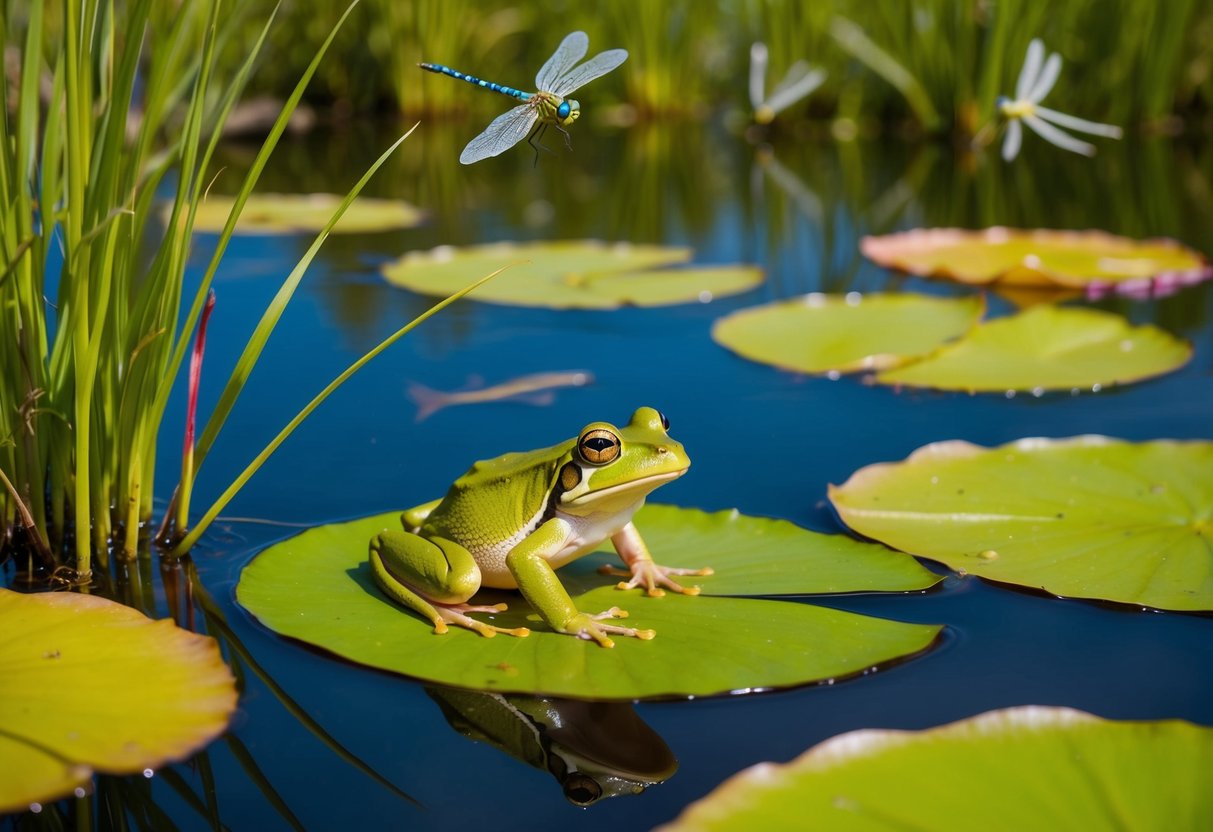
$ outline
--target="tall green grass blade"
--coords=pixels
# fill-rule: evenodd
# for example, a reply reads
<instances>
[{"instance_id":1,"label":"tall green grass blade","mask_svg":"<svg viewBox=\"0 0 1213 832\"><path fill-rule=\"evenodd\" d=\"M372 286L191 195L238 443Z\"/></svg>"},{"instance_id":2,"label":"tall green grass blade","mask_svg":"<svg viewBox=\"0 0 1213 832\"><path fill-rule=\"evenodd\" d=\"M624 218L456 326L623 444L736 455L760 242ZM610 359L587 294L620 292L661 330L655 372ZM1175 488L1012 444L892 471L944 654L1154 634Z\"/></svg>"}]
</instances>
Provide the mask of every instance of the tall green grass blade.
<instances>
[{"instance_id":1,"label":"tall green grass blade","mask_svg":"<svg viewBox=\"0 0 1213 832\"><path fill-rule=\"evenodd\" d=\"M210 447L243 389L263 349L304 275L333 228L373 176L395 151L416 130L415 126L399 138L376 160L349 192L285 280L267 308L241 354L215 407L211 414L193 451L188 470L184 470L176 493L177 529L184 530L188 523L188 509L194 480Z\"/></svg>"},{"instance_id":2,"label":"tall green grass blade","mask_svg":"<svg viewBox=\"0 0 1213 832\"><path fill-rule=\"evenodd\" d=\"M830 32L841 47L894 87L903 95L920 122L928 132L935 132L940 128L941 120L923 86L901 63L871 40L860 26L843 17L836 16L830 23Z\"/></svg>"},{"instance_id":3,"label":"tall green grass blade","mask_svg":"<svg viewBox=\"0 0 1213 832\"><path fill-rule=\"evenodd\" d=\"M171 556L180 557L189 550L218 514L282 443L324 400L362 367L410 331L430 317L498 275L506 266L467 286L436 304L385 339L347 368L309 402L271 441L220 496L208 510L203 517L171 551Z\"/></svg>"},{"instance_id":4,"label":"tall green grass blade","mask_svg":"<svg viewBox=\"0 0 1213 832\"><path fill-rule=\"evenodd\" d=\"M275 148L317 67L346 20L360 0L353 0L331 30L282 108L235 198L233 207L227 223L219 236L214 253L197 290L183 329L185 333L192 332L199 316L212 280L233 233L243 207L262 173L270 155ZM178 339L165 378L175 378L183 360L188 342L187 336ZM153 407L158 419L166 404L171 385L166 383L160 390Z\"/></svg>"}]
</instances>

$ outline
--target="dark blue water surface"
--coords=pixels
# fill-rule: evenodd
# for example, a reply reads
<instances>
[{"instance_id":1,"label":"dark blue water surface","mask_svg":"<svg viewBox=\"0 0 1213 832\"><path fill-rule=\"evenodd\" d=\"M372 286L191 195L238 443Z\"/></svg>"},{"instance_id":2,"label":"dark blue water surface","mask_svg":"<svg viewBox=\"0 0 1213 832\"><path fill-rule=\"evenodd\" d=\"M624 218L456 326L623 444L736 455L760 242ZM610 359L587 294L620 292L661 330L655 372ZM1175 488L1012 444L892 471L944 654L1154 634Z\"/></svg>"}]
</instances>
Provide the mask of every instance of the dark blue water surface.
<instances>
[{"instance_id":1,"label":"dark blue water surface","mask_svg":"<svg viewBox=\"0 0 1213 832\"><path fill-rule=\"evenodd\" d=\"M1213 247L1210 147L1167 141L1106 146L1091 161L1033 142L1016 164L896 141L842 145L783 137L764 149L696 124L613 133L579 122L573 154L545 155L534 169L525 150L464 169L456 158L474 126L423 127L370 187L376 195L403 197L432 212L423 229L333 239L310 270L202 473L194 505L203 508L310 397L361 353L432 302L382 283L374 267L409 250L495 240L585 238L692 245L702 263L757 262L768 271L762 288L712 303L610 312L549 311L464 302L433 319L362 371L297 431L224 513L309 525L410 506L439 495L473 460L557 442L592 420L624 420L640 404L661 408L695 463L689 475L659 491L658 501L783 518L820 531L842 531L825 502L826 486L873 462L901 459L927 442L958 438L989 445L1026 437L1097 433L1130 439L1209 438L1213 419L1213 301L1206 285L1163 300L1098 304L1192 340L1196 353L1188 367L1160 379L1098 394L1002 397L907 391L799 376L742 360L709 340L711 323L730 311L810 291L916 291L958 295L966 288L893 276L858 256L858 236L923 225L1096 227L1137 236L1172 235L1209 252ZM929 595L831 598L819 602L876 616L948 625L941 645L924 657L837 685L701 701L640 704L637 712L669 745L681 766L669 781L642 794L578 808L567 803L553 778L453 731L422 686L405 678L369 671L273 635L237 607L232 596L240 568L288 528L220 521L195 555L203 583L220 601L237 635L282 688L339 742L422 804L409 805L346 763L302 726L251 673L232 729L292 811L309 828L642 829L669 819L730 775L758 761L786 761L830 736L860 727L927 728L1003 706L1063 705L1121 719L1180 718L1213 725L1213 620L1041 597L954 576ZM234 242L218 276L201 406L205 413L265 305L309 241L306 237L244 237ZM344 191L390 140L387 132L363 130L311 136L280 152L261 189ZM561 391L549 408L508 403L452 408L416 425L406 381L452 390L477 375L494 384L532 371L592 371L594 385ZM211 747L221 818L235 830L284 826L285 822L222 742ZM166 428L160 488L174 481L179 432ZM249 154L234 147L217 188L234 188ZM205 823L160 785L156 792L183 826ZM199 240L194 271L199 274L214 239ZM992 294L991 315L1013 308Z\"/></svg>"}]
</instances>

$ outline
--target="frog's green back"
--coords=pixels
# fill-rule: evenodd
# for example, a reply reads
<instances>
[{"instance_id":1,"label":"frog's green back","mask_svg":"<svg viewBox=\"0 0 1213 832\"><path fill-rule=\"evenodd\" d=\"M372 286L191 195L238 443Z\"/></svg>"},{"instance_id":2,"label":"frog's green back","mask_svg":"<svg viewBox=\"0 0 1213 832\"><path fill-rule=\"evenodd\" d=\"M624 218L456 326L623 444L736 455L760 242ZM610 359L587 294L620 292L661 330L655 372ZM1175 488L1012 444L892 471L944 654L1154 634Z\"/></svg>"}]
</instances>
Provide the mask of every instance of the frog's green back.
<instances>
[{"instance_id":1,"label":"frog's green back","mask_svg":"<svg viewBox=\"0 0 1213 832\"><path fill-rule=\"evenodd\" d=\"M573 447L575 440L568 440L557 445L532 451L508 453L496 458L476 462L466 473L454 482L444 498L423 524L423 529L455 540L471 549L511 539L531 529L536 518L544 512L562 459Z\"/></svg>"}]
</instances>

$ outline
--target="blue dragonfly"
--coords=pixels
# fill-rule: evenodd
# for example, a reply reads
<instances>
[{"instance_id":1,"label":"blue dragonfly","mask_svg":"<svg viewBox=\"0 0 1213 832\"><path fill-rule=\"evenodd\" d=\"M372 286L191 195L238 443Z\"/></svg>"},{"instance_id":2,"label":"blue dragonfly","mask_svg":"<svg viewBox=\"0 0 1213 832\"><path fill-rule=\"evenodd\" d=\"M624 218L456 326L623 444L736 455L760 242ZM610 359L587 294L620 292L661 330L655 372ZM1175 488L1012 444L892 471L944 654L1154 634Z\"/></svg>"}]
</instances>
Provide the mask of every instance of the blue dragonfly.
<instances>
[{"instance_id":1,"label":"blue dragonfly","mask_svg":"<svg viewBox=\"0 0 1213 832\"><path fill-rule=\"evenodd\" d=\"M536 92L531 93L478 78L439 64L419 63L422 69L456 78L525 102L499 116L463 149L459 160L465 165L498 155L525 139L536 151L536 163L541 145L537 143L550 125L564 135L566 144L571 151L571 141L566 128L580 116L580 102L566 97L572 92L618 67L629 56L625 49L606 50L576 67L588 51L588 37L584 32L575 31L565 37L556 51L540 69L535 80Z\"/></svg>"}]
</instances>

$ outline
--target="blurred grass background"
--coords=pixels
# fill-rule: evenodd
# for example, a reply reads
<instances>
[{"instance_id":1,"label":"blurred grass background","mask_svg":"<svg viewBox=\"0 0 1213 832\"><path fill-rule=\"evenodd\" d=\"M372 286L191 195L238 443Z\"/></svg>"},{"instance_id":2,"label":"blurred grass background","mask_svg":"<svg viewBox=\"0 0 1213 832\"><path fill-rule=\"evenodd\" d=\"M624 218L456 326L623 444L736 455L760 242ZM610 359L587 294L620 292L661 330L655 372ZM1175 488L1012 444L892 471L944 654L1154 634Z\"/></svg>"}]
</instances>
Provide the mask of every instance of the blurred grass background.
<instances>
[{"instance_id":1,"label":"blurred grass background","mask_svg":"<svg viewBox=\"0 0 1213 832\"><path fill-rule=\"evenodd\" d=\"M605 48L626 47L632 56L617 74L594 85L594 107L626 103L623 119L703 117L730 109L746 110L749 44L763 40L771 50L768 88L796 60L805 59L829 72L824 86L781 119L842 118L864 128L895 126L919 132L972 134L993 115L996 95L1012 90L1029 40L1040 37L1067 62L1060 82L1047 101L1050 107L1098 120L1157 130L1207 124L1213 98L1213 3L1190 0L1073 0L1047 4L1034 0L843 0L813 4L792 0L660 0L591 4L562 0L537 4L503 0L364 0L309 93L314 104L339 114L397 113L457 117L470 108L492 110L460 85L424 76L414 65L422 60L447 64L498 82L529 89L538 68L567 32L583 28L590 36L592 54ZM285 0L272 42L252 82L254 91L283 98L311 56L311 49L344 8L344 0ZM253 21L265 19L275 0L246 0L235 11ZM236 63L245 52L239 45L225 52Z\"/></svg>"}]
</instances>

